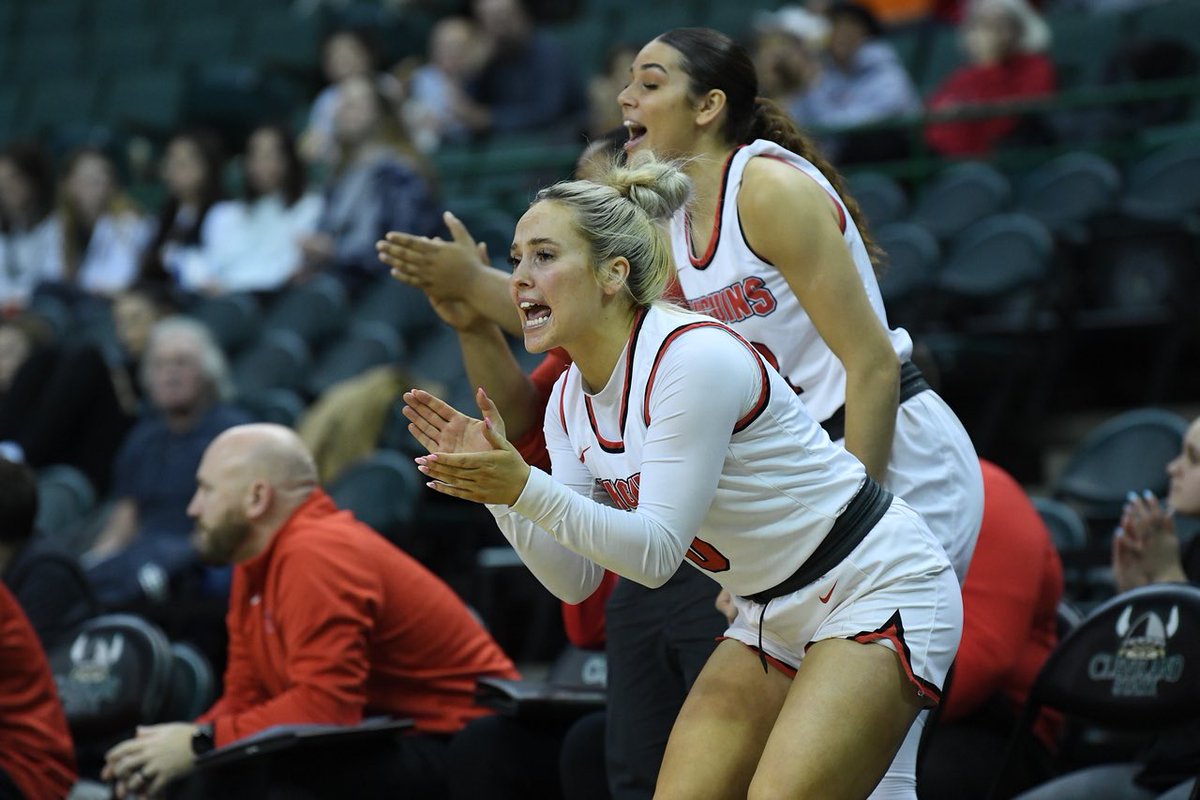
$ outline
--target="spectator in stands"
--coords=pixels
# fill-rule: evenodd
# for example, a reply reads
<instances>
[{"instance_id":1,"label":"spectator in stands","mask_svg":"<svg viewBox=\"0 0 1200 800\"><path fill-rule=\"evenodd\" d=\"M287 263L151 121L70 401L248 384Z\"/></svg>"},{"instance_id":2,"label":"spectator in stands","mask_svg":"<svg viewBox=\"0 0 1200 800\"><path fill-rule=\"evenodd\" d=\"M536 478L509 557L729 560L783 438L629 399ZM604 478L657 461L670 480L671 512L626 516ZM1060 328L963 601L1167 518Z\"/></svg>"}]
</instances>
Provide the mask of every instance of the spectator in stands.
<instances>
[{"instance_id":1,"label":"spectator in stands","mask_svg":"<svg viewBox=\"0 0 1200 800\"><path fill-rule=\"evenodd\" d=\"M190 539L193 527L185 511L194 486L195 471L205 447L224 429L248 421L247 415L223 402L230 396L231 386L224 357L208 330L201 323L182 317L169 317L154 325L142 364L142 377L150 406L122 444L114 464L113 507L95 544L84 558L101 604L112 607L128 606L145 600L162 601L169 590L168 580L194 577L199 561Z\"/></svg>"},{"instance_id":2,"label":"spectator in stands","mask_svg":"<svg viewBox=\"0 0 1200 800\"><path fill-rule=\"evenodd\" d=\"M129 287L137 277L140 258L151 234L151 224L134 201L121 189L115 164L103 150L95 147L85 147L74 152L67 159L59 192L56 230L58 241L47 269L50 278L94 294L111 295Z\"/></svg>"},{"instance_id":3,"label":"spectator in stands","mask_svg":"<svg viewBox=\"0 0 1200 800\"><path fill-rule=\"evenodd\" d=\"M461 142L469 137L470 130L458 115L459 109L463 108L467 82L475 77L487 54L477 27L471 19L450 15L438 21L430 32L428 62L416 68L408 78L408 100L404 107L406 121L413 133L414 142L422 152L433 152L443 142Z\"/></svg>"},{"instance_id":4,"label":"spectator in stands","mask_svg":"<svg viewBox=\"0 0 1200 800\"><path fill-rule=\"evenodd\" d=\"M19 604L6 587L0 585L0 798L47 800L67 797L77 777L72 738L47 658L33 628Z\"/></svg>"},{"instance_id":5,"label":"spectator in stands","mask_svg":"<svg viewBox=\"0 0 1200 800\"><path fill-rule=\"evenodd\" d=\"M1118 589L1122 592L1149 584L1182 582L1200 585L1200 535L1194 535L1184 547L1177 532L1175 516L1200 517L1200 418L1195 419L1185 434L1180 455L1169 463L1170 489L1164 503L1147 491L1139 494L1131 490L1112 544L1112 566ZM1106 800L1119 797L1134 800L1185 800L1193 795L1200 768L1200 720L1161 734L1141 754L1136 762L1107 764L1072 772L1021 795L1019 800Z\"/></svg>"},{"instance_id":6,"label":"spectator in stands","mask_svg":"<svg viewBox=\"0 0 1200 800\"><path fill-rule=\"evenodd\" d=\"M207 561L236 565L228 623L231 655L222 698L194 724L178 723L147 727L108 753L104 777L117 781L118 791L157 794L171 781L190 772L198 748L226 745L277 724L316 723L356 724L369 715L387 714L414 720L416 735L399 738L387 752L339 753L335 767L313 756L269 777L271 788L303 788L305 797L367 797L444 798L448 739L469 720L490 713L473 702L474 680L485 675L512 679L520 677L509 659L449 587L405 553L342 510L319 488L315 464L296 434L278 425L245 425L224 432L207 448L196 475L197 488L187 512L196 520L198 545ZM240 793L253 790L240 782Z\"/></svg>"},{"instance_id":7,"label":"spectator in stands","mask_svg":"<svg viewBox=\"0 0 1200 800\"><path fill-rule=\"evenodd\" d=\"M54 189L53 165L49 156L41 146L33 143L12 143L0 153L0 312L22 307L28 302L38 284L48 277L56 240L53 215Z\"/></svg>"},{"instance_id":8,"label":"spectator in stands","mask_svg":"<svg viewBox=\"0 0 1200 800\"><path fill-rule=\"evenodd\" d=\"M534 21L522 0L472 0L472 10L490 50L490 56L476 78L468 84L468 94L456 114L476 134L555 130L572 137L584 124L583 116L586 112L586 96L573 61L561 46L536 29Z\"/></svg>"},{"instance_id":9,"label":"spectator in stands","mask_svg":"<svg viewBox=\"0 0 1200 800\"><path fill-rule=\"evenodd\" d=\"M340 155L325 191L325 203L316 231L301 240L305 270L310 273L323 270L333 272L355 291L371 277L380 273L374 245L388 230L401 230L432 237L439 229L433 187L423 172L424 164L411 145L394 107L369 79L355 76L340 84L335 135Z\"/></svg>"},{"instance_id":10,"label":"spectator in stands","mask_svg":"<svg viewBox=\"0 0 1200 800\"><path fill-rule=\"evenodd\" d=\"M305 160L322 170L332 167L338 157L337 113L340 102L340 86L350 78L364 78L374 81L379 91L392 103L397 103L403 98L403 86L393 75L381 69L379 54L373 33L365 28L337 28L327 34L321 48L322 68L327 84L313 101L306 126L299 138L299 152Z\"/></svg>"},{"instance_id":11,"label":"spectator in stands","mask_svg":"<svg viewBox=\"0 0 1200 800\"><path fill-rule=\"evenodd\" d=\"M8 391L0 390L0 443L13 459L23 460L37 469L54 464L68 464L83 471L99 494L107 492L114 456L140 412L141 396L137 377L149 332L154 323L171 309L171 300L160 285L143 284L118 294L111 304L118 348L113 352L89 342L51 343L48 331L43 335L31 317L0 326L0 343L8 338L8 329L29 331L34 350L13 377Z\"/></svg>"},{"instance_id":12,"label":"spectator in stands","mask_svg":"<svg viewBox=\"0 0 1200 800\"><path fill-rule=\"evenodd\" d=\"M785 6L774 12L759 12L755 18L751 54L760 80L759 93L790 110L800 101L810 85L815 82L820 70L820 56L826 44L830 26L826 16L796 6Z\"/></svg>"},{"instance_id":13,"label":"spectator in stands","mask_svg":"<svg viewBox=\"0 0 1200 800\"><path fill-rule=\"evenodd\" d=\"M1024 0L981 0L970 7L968 15L960 29L961 40L969 61L952 72L927 100L928 111L936 112L1046 96L1056 91L1056 71L1052 62L1044 53L1050 41L1049 26ZM1035 123L1022 121L1020 117L1009 114L991 117L930 123L924 132L931 147L944 156L983 157L1006 140L1030 132Z\"/></svg>"},{"instance_id":14,"label":"spectator in stands","mask_svg":"<svg viewBox=\"0 0 1200 800\"><path fill-rule=\"evenodd\" d=\"M828 13L830 28L827 48L819 70L805 94L788 109L800 125L834 129L858 126L919 113L921 109L920 97L904 65L883 35L883 26L864 4L843 0L833 4ZM828 155L839 162L888 159L902 156L907 148L907 137L904 131L879 131L866 133L827 136L822 143Z\"/></svg>"},{"instance_id":15,"label":"spectator in stands","mask_svg":"<svg viewBox=\"0 0 1200 800\"><path fill-rule=\"evenodd\" d=\"M987 796L992 781L1004 763L1005 748L1036 676L1057 642L1057 608L1063 593L1062 565L1049 532L1021 486L999 466L981 459L984 488L984 513L980 534L963 587L964 625L952 680L937 724L925 741L917 790L921 800L954 800ZM1013 777L1014 786L1028 786L1048 777L1058 729L1056 714L1044 710L1035 726L1040 753L1031 748L1022 762L1009 765L1020 774Z\"/></svg>"},{"instance_id":16,"label":"spectator in stands","mask_svg":"<svg viewBox=\"0 0 1200 800\"><path fill-rule=\"evenodd\" d=\"M303 261L300 241L314 231L322 209L321 196L307 192L307 174L290 133L280 125L261 125L252 131L247 140L244 158L244 195L241 199L222 201L212 207L201 230L200 251L196 270L186 276L184 288L206 294L249 291L268 292L279 290L297 274Z\"/></svg>"},{"instance_id":17,"label":"spectator in stands","mask_svg":"<svg viewBox=\"0 0 1200 800\"><path fill-rule=\"evenodd\" d=\"M188 276L199 267L200 232L210 208L222 197L222 179L223 159L220 143L216 136L206 131L178 133L168 142L160 167L161 177L167 191L167 197L161 208L153 236L143 255L140 276L146 280L183 285L193 283Z\"/></svg>"},{"instance_id":18,"label":"spectator in stands","mask_svg":"<svg viewBox=\"0 0 1200 800\"><path fill-rule=\"evenodd\" d=\"M46 650L70 637L83 622L99 612L90 585L77 561L54 544L54 531L47 531L35 540L35 524L38 508L37 477L29 467L0 458L0 579L20 604Z\"/></svg>"}]
</instances>

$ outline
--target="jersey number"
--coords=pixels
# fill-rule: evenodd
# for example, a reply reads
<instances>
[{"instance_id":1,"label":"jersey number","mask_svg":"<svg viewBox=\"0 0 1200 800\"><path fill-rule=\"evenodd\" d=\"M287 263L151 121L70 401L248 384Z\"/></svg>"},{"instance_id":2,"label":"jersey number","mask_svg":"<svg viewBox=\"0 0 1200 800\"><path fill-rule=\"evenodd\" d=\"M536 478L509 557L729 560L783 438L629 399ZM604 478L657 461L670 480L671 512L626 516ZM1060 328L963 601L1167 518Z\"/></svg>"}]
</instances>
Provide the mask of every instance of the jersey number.
<instances>
[{"instance_id":1,"label":"jersey number","mask_svg":"<svg viewBox=\"0 0 1200 800\"><path fill-rule=\"evenodd\" d=\"M709 543L698 538L694 538L685 557L702 570L713 572L720 572L727 571L730 567L730 562L722 553Z\"/></svg>"}]
</instances>

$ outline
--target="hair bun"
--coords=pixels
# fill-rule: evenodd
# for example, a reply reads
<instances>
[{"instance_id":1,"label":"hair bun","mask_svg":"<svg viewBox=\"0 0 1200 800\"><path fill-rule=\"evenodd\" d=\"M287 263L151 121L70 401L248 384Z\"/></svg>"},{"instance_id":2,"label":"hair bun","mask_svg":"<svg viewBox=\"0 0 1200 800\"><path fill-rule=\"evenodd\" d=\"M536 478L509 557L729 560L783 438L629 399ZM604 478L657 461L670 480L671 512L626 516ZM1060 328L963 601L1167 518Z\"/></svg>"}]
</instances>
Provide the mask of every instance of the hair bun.
<instances>
[{"instance_id":1,"label":"hair bun","mask_svg":"<svg viewBox=\"0 0 1200 800\"><path fill-rule=\"evenodd\" d=\"M652 220L667 220L685 204L691 192L692 182L676 163L657 160L651 153L638 153L625 166L615 165L598 181L613 188L621 195L645 211Z\"/></svg>"}]
</instances>

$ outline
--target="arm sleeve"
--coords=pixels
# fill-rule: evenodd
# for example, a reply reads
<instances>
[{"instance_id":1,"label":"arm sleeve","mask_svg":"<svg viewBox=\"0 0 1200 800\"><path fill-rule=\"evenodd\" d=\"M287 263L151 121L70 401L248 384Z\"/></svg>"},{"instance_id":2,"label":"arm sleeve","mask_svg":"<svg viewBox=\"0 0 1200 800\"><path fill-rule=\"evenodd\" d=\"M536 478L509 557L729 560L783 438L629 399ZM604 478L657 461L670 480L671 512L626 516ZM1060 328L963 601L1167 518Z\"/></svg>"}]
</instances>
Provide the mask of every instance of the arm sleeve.
<instances>
[{"instance_id":1,"label":"arm sleeve","mask_svg":"<svg viewBox=\"0 0 1200 800\"><path fill-rule=\"evenodd\" d=\"M266 701L268 697L265 688L257 678L239 625L231 618L228 625L230 633L227 660L223 683L223 693L209 710L195 721L199 724L213 722L219 718L232 718ZM217 746L223 746L236 739L230 726L223 731L218 731L215 739Z\"/></svg>"},{"instance_id":2,"label":"arm sleeve","mask_svg":"<svg viewBox=\"0 0 1200 800\"><path fill-rule=\"evenodd\" d=\"M649 400L651 419L643 448L638 507L630 513L590 500L592 478L570 445L557 414L549 413L545 427L555 478L534 468L521 496L511 508L496 511L501 528L524 559L527 551L548 549L547 540L580 557L573 576L551 586L537 568L530 565L551 591L568 602L579 602L592 594L603 575L596 564L654 589L666 582L680 565L707 512L718 483L734 427L741 416L754 405L762 390L760 370L754 356L726 331L714 328L694 330L676 340L662 356ZM565 570L569 562L564 554L558 566ZM552 398L564 389L561 379ZM703 358L688 357L689 353L703 353Z\"/></svg>"},{"instance_id":3,"label":"arm sleeve","mask_svg":"<svg viewBox=\"0 0 1200 800\"><path fill-rule=\"evenodd\" d=\"M273 609L287 659L284 669L288 688L268 700L222 715L213 714L218 746L240 739L274 725L304 723L355 724L361 721L366 701L366 682L369 666L367 644L373 625L373 611L382 600L378 576L347 556L320 549L308 548L287 553L278 569L288 578L281 582Z\"/></svg>"}]
</instances>

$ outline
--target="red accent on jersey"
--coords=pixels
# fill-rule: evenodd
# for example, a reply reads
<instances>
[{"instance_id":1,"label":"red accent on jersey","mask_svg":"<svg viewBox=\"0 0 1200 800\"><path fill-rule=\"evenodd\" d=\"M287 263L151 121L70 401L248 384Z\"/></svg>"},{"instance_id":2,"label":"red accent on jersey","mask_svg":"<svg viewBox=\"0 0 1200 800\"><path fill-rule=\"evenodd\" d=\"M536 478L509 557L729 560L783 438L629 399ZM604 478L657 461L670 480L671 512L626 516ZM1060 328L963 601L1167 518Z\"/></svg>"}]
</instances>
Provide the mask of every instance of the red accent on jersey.
<instances>
[{"instance_id":1,"label":"red accent on jersey","mask_svg":"<svg viewBox=\"0 0 1200 800\"><path fill-rule=\"evenodd\" d=\"M730 562L724 555L711 544L697 537L692 540L685 557L702 570L710 572L720 572L727 571L730 567Z\"/></svg>"},{"instance_id":2,"label":"red accent on jersey","mask_svg":"<svg viewBox=\"0 0 1200 800\"><path fill-rule=\"evenodd\" d=\"M693 255L691 240L691 224L690 215L685 213L684 217L685 227L685 234L688 244L689 261L694 268L703 270L708 266L715 254L721 231L721 223L725 198L725 193L730 167L735 154L746 145L740 145L729 154L723 168L722 177L718 197L718 203L709 242L705 254L700 260Z\"/></svg>"},{"instance_id":3,"label":"red accent on jersey","mask_svg":"<svg viewBox=\"0 0 1200 800\"><path fill-rule=\"evenodd\" d=\"M638 310L627 348L626 368L620 406L619 439L615 441L609 440L602 436L599 432L590 396L584 394L585 406L591 428L602 449L610 453L624 453L624 445L623 441L628 409L628 400L632 378L632 369L638 337L646 315L646 308Z\"/></svg>"},{"instance_id":4,"label":"red accent on jersey","mask_svg":"<svg viewBox=\"0 0 1200 800\"><path fill-rule=\"evenodd\" d=\"M672 342L688 331L706 327L716 328L726 332L732 336L750 351L760 368L760 393L755 405L735 424L733 432L737 433L744 429L756 419L767 406L770 396L770 381L766 364L756 348L733 330L718 322L712 321L700 321L684 325L674 330L665 337L656 355L647 381L643 405L643 420L646 427L650 426L650 398L658 367L665 352Z\"/></svg>"},{"instance_id":5,"label":"red accent on jersey","mask_svg":"<svg viewBox=\"0 0 1200 800\"><path fill-rule=\"evenodd\" d=\"M862 643L870 643L885 639L891 641L909 680L919 692L931 699L931 705L937 705L941 700L941 692L939 688L914 673L911 664L911 655L904 638L903 625L899 609L879 629L860 633L847 638Z\"/></svg>"}]
</instances>

